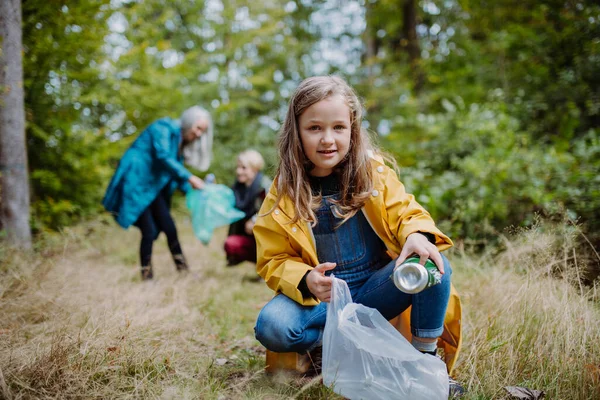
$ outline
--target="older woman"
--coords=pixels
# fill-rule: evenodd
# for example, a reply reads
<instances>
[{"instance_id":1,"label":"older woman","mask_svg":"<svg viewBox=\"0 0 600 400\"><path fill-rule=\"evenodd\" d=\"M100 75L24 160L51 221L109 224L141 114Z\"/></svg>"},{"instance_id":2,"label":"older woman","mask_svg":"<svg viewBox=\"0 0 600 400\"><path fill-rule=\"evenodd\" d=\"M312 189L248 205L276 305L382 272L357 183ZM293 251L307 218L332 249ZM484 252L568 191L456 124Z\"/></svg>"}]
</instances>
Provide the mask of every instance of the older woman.
<instances>
[{"instance_id":1,"label":"older woman","mask_svg":"<svg viewBox=\"0 0 600 400\"><path fill-rule=\"evenodd\" d=\"M186 110L179 120L164 118L155 121L145 129L124 154L109 185L103 201L104 208L113 214L118 224L124 228L134 225L140 229L142 235L140 247L141 275L143 280L153 279L151 259L153 243L161 232L165 233L170 251L178 271L188 270L188 265L183 255L174 221L170 213L170 203L172 194L176 188L186 192L192 187L200 190L204 185L203 180L189 172L183 165L183 161L199 170L206 170L210 164L212 148L212 121L209 113L198 105Z\"/></svg>"}]
</instances>

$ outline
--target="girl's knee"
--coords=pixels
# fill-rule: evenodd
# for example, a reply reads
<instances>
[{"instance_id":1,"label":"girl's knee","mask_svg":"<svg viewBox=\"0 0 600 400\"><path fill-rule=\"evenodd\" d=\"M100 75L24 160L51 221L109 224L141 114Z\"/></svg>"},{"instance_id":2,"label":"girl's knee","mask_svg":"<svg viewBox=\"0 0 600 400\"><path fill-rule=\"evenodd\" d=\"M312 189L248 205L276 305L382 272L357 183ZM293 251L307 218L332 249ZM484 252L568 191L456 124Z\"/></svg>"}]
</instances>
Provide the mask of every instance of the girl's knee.
<instances>
[{"instance_id":1,"label":"girl's knee","mask_svg":"<svg viewBox=\"0 0 600 400\"><path fill-rule=\"evenodd\" d=\"M263 346L269 350L277 352L285 352L289 351L287 347L287 340L285 340L288 335L284 331L286 327L281 320L281 316L272 310L267 305L260 312L254 328L255 333L255 337Z\"/></svg>"},{"instance_id":2,"label":"girl's knee","mask_svg":"<svg viewBox=\"0 0 600 400\"><path fill-rule=\"evenodd\" d=\"M240 252L242 250L243 246L241 242L240 237L236 235L232 235L227 237L224 244L224 249L227 254L236 254Z\"/></svg>"},{"instance_id":3,"label":"girl's knee","mask_svg":"<svg viewBox=\"0 0 600 400\"><path fill-rule=\"evenodd\" d=\"M273 341L279 341L278 339L281 335L280 331L285 324L282 319L285 314L278 303L277 298L274 298L262 308L258 315L254 330L256 339L269 349L272 350L271 345Z\"/></svg>"},{"instance_id":4,"label":"girl's knee","mask_svg":"<svg viewBox=\"0 0 600 400\"><path fill-rule=\"evenodd\" d=\"M224 243L224 249L227 254L231 253L233 250L233 241L231 240L231 236L227 237Z\"/></svg>"},{"instance_id":5,"label":"girl's knee","mask_svg":"<svg viewBox=\"0 0 600 400\"><path fill-rule=\"evenodd\" d=\"M259 313L255 327L255 337L263 346L272 351L280 352L303 351L310 347L317 338L319 329L311 329L307 330L301 314L297 312L294 307L293 301L279 296L285 295L278 295L265 306Z\"/></svg>"}]
</instances>

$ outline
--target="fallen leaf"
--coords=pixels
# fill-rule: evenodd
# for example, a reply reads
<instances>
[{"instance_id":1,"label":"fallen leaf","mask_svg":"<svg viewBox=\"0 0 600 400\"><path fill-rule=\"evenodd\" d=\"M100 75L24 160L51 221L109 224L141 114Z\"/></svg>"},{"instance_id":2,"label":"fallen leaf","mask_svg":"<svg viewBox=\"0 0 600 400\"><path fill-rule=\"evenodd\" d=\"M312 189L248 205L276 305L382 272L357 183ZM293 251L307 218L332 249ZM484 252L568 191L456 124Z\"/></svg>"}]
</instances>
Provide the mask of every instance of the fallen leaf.
<instances>
[{"instance_id":1,"label":"fallen leaf","mask_svg":"<svg viewBox=\"0 0 600 400\"><path fill-rule=\"evenodd\" d=\"M503 388L512 396L518 399L523 400L536 400L543 399L545 395L545 392L538 390L515 386L507 386Z\"/></svg>"}]
</instances>

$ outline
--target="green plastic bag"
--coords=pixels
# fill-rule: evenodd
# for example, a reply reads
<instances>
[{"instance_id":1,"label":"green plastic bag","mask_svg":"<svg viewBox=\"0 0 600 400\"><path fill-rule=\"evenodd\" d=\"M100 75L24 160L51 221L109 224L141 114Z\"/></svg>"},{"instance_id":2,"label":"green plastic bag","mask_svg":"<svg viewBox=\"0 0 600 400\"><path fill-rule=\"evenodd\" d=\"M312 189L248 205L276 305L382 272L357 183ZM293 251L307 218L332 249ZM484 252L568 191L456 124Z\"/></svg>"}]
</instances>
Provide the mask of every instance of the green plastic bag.
<instances>
[{"instance_id":1,"label":"green plastic bag","mask_svg":"<svg viewBox=\"0 0 600 400\"><path fill-rule=\"evenodd\" d=\"M232 189L222 184L206 184L204 189L200 190L189 190L186 196L186 205L191 212L192 224L195 236L205 245L209 243L212 237L214 229L223 226L228 225L244 218L245 213L235 208L235 198Z\"/></svg>"}]
</instances>

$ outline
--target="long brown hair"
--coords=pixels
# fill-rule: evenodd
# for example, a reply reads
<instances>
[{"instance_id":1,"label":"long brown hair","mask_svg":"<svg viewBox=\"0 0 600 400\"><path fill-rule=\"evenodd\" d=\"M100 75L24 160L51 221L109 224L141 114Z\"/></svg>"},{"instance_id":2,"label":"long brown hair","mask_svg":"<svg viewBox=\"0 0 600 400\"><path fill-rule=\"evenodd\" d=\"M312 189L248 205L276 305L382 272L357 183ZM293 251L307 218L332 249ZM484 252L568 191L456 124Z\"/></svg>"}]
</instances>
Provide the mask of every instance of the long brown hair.
<instances>
[{"instance_id":1,"label":"long brown hair","mask_svg":"<svg viewBox=\"0 0 600 400\"><path fill-rule=\"evenodd\" d=\"M306 156L303 149L299 132L298 121L301 114L310 106L333 95L341 95L350 109L351 135L348 153L342 162L337 165L334 172L339 174L341 187L340 198L336 201L338 210L343 223L354 215L363 207L373 188L369 151L373 149L367 130L361 129L362 119L362 106L354 90L341 78L334 76L318 76L305 79L299 85L291 98L284 123L279 133L278 150L280 160L277 170L277 199L274 206L267 214L271 212L279 203L283 196L288 196L294 204L295 212L292 223L302 220L317 224L315 212L321 204L321 196L312 196L309 180L309 172L314 166Z\"/></svg>"}]
</instances>

